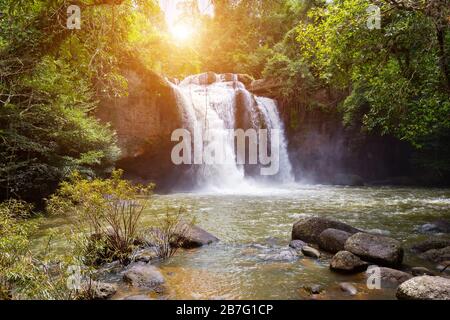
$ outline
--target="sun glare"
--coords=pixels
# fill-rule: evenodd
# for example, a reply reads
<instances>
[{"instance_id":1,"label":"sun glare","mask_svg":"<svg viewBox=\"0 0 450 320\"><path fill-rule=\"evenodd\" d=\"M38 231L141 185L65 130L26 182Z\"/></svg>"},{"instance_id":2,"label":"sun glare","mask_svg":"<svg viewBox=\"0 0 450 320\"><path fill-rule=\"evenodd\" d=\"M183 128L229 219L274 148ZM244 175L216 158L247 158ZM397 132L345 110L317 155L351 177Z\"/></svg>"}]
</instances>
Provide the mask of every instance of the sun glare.
<instances>
[{"instance_id":1,"label":"sun glare","mask_svg":"<svg viewBox=\"0 0 450 320\"><path fill-rule=\"evenodd\" d=\"M182 42L185 42L191 39L194 35L194 28L186 24L178 24L176 25L175 25L170 28L170 32L174 38L175 39Z\"/></svg>"}]
</instances>

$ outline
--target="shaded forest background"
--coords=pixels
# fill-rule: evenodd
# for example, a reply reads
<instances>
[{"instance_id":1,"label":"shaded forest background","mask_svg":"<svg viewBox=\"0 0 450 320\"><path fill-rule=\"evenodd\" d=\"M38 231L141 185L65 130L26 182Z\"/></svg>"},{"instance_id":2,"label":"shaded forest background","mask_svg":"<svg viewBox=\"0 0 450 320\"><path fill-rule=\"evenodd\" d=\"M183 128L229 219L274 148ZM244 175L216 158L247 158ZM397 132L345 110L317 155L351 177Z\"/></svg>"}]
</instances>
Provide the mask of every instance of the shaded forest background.
<instances>
[{"instance_id":1,"label":"shaded forest background","mask_svg":"<svg viewBox=\"0 0 450 320\"><path fill-rule=\"evenodd\" d=\"M137 61L146 69L162 76L177 78L204 71L245 73L255 78L276 78L282 85L274 94L282 101L291 127L298 126L298 108L319 109L323 112L336 114L345 125L364 134L394 137L410 145L414 152L413 165L429 172L442 184L448 184L450 173L450 31L450 0L422 1L395 0L389 1L337 0L330 3L320 0L285 0L273 1L251 0L213 0L215 16L201 15L194 2L187 2L185 20L196 26L197 32L191 40L180 45L170 34L157 0L0 0L0 199L17 198L36 202L52 193L75 170L86 176L106 176L111 173L120 153L113 130L97 121L92 113L104 97L115 99L127 94L127 83L121 67L129 61ZM79 5L83 13L81 30L66 29L67 7L74 4ZM339 93L338 108L314 100L312 93L320 90ZM381 8L381 29L369 29L366 24L370 16L367 9L372 4Z\"/></svg>"}]
</instances>

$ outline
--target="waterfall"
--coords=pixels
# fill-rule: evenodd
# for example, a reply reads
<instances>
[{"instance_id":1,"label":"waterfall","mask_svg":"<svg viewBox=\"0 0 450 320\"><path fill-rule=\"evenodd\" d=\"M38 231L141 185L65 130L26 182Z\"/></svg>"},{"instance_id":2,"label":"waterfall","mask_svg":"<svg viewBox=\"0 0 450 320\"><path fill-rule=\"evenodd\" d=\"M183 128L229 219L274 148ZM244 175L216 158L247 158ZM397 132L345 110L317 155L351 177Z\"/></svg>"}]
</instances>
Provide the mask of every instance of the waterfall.
<instances>
[{"instance_id":1,"label":"waterfall","mask_svg":"<svg viewBox=\"0 0 450 320\"><path fill-rule=\"evenodd\" d=\"M279 173L273 176L261 178L259 180L281 183L289 183L294 181L291 164L289 160L284 127L275 101L269 98L257 97L250 93L238 79L238 75L230 74L217 75L212 72L188 77L177 85L171 84L176 96L178 107L183 116L184 127L190 131L195 138L201 139L202 144L193 144L194 163L190 168L189 172L198 187L224 189L230 189L249 185L250 180L258 180L258 177L250 176L248 166L239 164L237 160L238 156L235 151L235 136L229 133L237 129L266 129L270 131L277 128L281 133L279 151ZM213 150L214 156L224 160L219 163L208 162L208 152L202 154L202 150Z\"/></svg>"}]
</instances>

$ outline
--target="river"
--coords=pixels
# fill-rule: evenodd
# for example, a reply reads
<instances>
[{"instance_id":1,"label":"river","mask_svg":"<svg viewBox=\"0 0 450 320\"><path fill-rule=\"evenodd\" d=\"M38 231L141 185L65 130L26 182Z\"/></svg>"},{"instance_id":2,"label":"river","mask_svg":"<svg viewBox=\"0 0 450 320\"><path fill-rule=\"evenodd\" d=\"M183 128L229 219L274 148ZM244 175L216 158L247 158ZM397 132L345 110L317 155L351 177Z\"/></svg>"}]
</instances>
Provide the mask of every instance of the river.
<instances>
[{"instance_id":1,"label":"river","mask_svg":"<svg viewBox=\"0 0 450 320\"><path fill-rule=\"evenodd\" d=\"M179 252L171 259L159 265L166 279L166 291L152 297L160 299L307 299L311 297L301 288L305 286L320 284L325 290L317 299L395 299L394 289L368 290L364 274L353 276L338 275L329 270L330 255L317 260L303 257L293 261L274 261L269 258L288 247L293 224L301 217L312 216L330 217L358 228L388 235L403 242L405 249L405 265L424 266L435 270L435 266L419 259L407 249L412 243L427 239L429 235L418 233L417 227L437 219L450 220L450 190L379 187L345 187L302 185L292 185L284 188L260 188L244 191L205 192L154 196L142 219L142 228L149 226L168 208L184 207L194 216L198 225L222 240L218 243L199 249ZM52 230L63 236L68 230L67 219L59 217L45 221L41 231L41 238L36 240L36 247L44 245L45 234ZM339 282L351 282L360 292L355 296L351 297L340 291ZM119 299L132 295L148 293L132 291L123 284L115 298ZM63 248L68 243L62 236L58 245ZM444 238L450 238L449 235L435 235Z\"/></svg>"}]
</instances>

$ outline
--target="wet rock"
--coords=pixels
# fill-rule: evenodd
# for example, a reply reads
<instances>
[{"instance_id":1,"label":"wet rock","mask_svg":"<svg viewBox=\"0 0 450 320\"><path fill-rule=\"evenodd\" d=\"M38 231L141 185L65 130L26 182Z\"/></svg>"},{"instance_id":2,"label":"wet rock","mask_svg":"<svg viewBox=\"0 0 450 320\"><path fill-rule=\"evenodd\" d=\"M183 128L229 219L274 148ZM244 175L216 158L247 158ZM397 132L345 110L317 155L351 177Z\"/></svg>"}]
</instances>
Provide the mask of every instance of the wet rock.
<instances>
[{"instance_id":1,"label":"wet rock","mask_svg":"<svg viewBox=\"0 0 450 320\"><path fill-rule=\"evenodd\" d=\"M260 258L265 261L293 261L299 258L297 251L293 250L294 249L290 249L288 250L284 250L278 253L270 254L263 254L259 255Z\"/></svg>"},{"instance_id":2,"label":"wet rock","mask_svg":"<svg viewBox=\"0 0 450 320\"><path fill-rule=\"evenodd\" d=\"M105 300L111 298L117 291L117 285L108 283L93 281L88 281L83 284L83 289L87 292L91 299L96 300Z\"/></svg>"},{"instance_id":3,"label":"wet rock","mask_svg":"<svg viewBox=\"0 0 450 320\"><path fill-rule=\"evenodd\" d=\"M355 255L347 251L339 251L332 259L330 265L330 269L334 271L346 273L356 273L361 272L367 269L368 263L363 261Z\"/></svg>"},{"instance_id":4,"label":"wet rock","mask_svg":"<svg viewBox=\"0 0 450 320\"><path fill-rule=\"evenodd\" d=\"M402 264L404 252L399 241L391 238L374 235L363 233L357 233L348 239L345 244L345 250L351 252L364 260L373 262L387 266L397 266Z\"/></svg>"},{"instance_id":5,"label":"wet rock","mask_svg":"<svg viewBox=\"0 0 450 320\"><path fill-rule=\"evenodd\" d=\"M292 232L292 240L300 240L304 241L308 243L318 243L320 234L327 229L335 229L347 232L353 234L359 232L359 230L341 222L323 218L317 217L311 217L309 218L303 218L294 224Z\"/></svg>"},{"instance_id":6,"label":"wet rock","mask_svg":"<svg viewBox=\"0 0 450 320\"><path fill-rule=\"evenodd\" d=\"M141 262L148 263L155 260L159 259L159 256L155 248L145 248L147 249L143 249L136 252L134 256L134 261L137 262Z\"/></svg>"},{"instance_id":7,"label":"wet rock","mask_svg":"<svg viewBox=\"0 0 450 320\"><path fill-rule=\"evenodd\" d=\"M304 290L310 294L315 295L319 294L324 291L324 290L323 286L319 285L320 284L316 284L314 285L304 286Z\"/></svg>"},{"instance_id":8,"label":"wet rock","mask_svg":"<svg viewBox=\"0 0 450 320\"><path fill-rule=\"evenodd\" d=\"M364 181L360 176L351 174L336 174L333 179L332 183L336 185L349 186L364 186Z\"/></svg>"},{"instance_id":9,"label":"wet rock","mask_svg":"<svg viewBox=\"0 0 450 320\"><path fill-rule=\"evenodd\" d=\"M434 249L441 249L450 246L450 240L438 239L430 239L416 244L411 247L411 250L415 252L421 253Z\"/></svg>"},{"instance_id":10,"label":"wet rock","mask_svg":"<svg viewBox=\"0 0 450 320\"><path fill-rule=\"evenodd\" d=\"M351 235L350 233L341 230L333 229L326 229L320 234L319 239L319 246L321 249L331 253L336 253L340 251L344 250L345 243Z\"/></svg>"},{"instance_id":11,"label":"wet rock","mask_svg":"<svg viewBox=\"0 0 450 320\"><path fill-rule=\"evenodd\" d=\"M140 288L149 289L153 289L158 286L164 284L164 278L159 269L151 265L135 265L128 269L123 276L123 280L128 283L135 287Z\"/></svg>"},{"instance_id":12,"label":"wet rock","mask_svg":"<svg viewBox=\"0 0 450 320\"><path fill-rule=\"evenodd\" d=\"M349 283L343 282L344 283L340 283L340 288L342 291L347 293L351 295L352 296L356 295L358 291L357 290L353 285Z\"/></svg>"},{"instance_id":13,"label":"wet rock","mask_svg":"<svg viewBox=\"0 0 450 320\"><path fill-rule=\"evenodd\" d=\"M308 246L304 246L301 250L304 255L308 257L316 258L317 259L321 257L321 255L319 251L318 250Z\"/></svg>"},{"instance_id":14,"label":"wet rock","mask_svg":"<svg viewBox=\"0 0 450 320\"><path fill-rule=\"evenodd\" d=\"M401 284L397 290L396 298L403 300L450 300L450 279L444 278L442 277L424 276L413 278Z\"/></svg>"},{"instance_id":15,"label":"wet rock","mask_svg":"<svg viewBox=\"0 0 450 320\"><path fill-rule=\"evenodd\" d=\"M212 244L221 241L211 234L197 226L193 226L185 224L178 227L179 231L175 233L177 237L177 241L172 243L172 246L187 249L191 249L200 247Z\"/></svg>"},{"instance_id":16,"label":"wet rock","mask_svg":"<svg viewBox=\"0 0 450 320\"><path fill-rule=\"evenodd\" d=\"M300 240L294 240L290 242L289 247L290 247L296 250L300 250L305 246L307 246L308 245L304 242Z\"/></svg>"},{"instance_id":17,"label":"wet rock","mask_svg":"<svg viewBox=\"0 0 450 320\"><path fill-rule=\"evenodd\" d=\"M437 220L430 223L425 224L417 228L418 231L422 233L450 233L450 221L444 220Z\"/></svg>"},{"instance_id":18,"label":"wet rock","mask_svg":"<svg viewBox=\"0 0 450 320\"><path fill-rule=\"evenodd\" d=\"M395 288L397 287L404 282L412 278L413 277L411 274L401 271L389 268L384 267L380 267L379 272L381 283L380 283L382 288ZM370 274L369 272L368 275Z\"/></svg>"},{"instance_id":19,"label":"wet rock","mask_svg":"<svg viewBox=\"0 0 450 320\"><path fill-rule=\"evenodd\" d=\"M450 246L440 249L432 249L425 252L420 255L421 258L430 261L439 263L445 261L450 260Z\"/></svg>"},{"instance_id":20,"label":"wet rock","mask_svg":"<svg viewBox=\"0 0 450 320\"><path fill-rule=\"evenodd\" d=\"M413 267L411 270L412 275L415 276L421 276L425 275L434 276L436 275L431 271L428 269L424 267Z\"/></svg>"}]
</instances>

